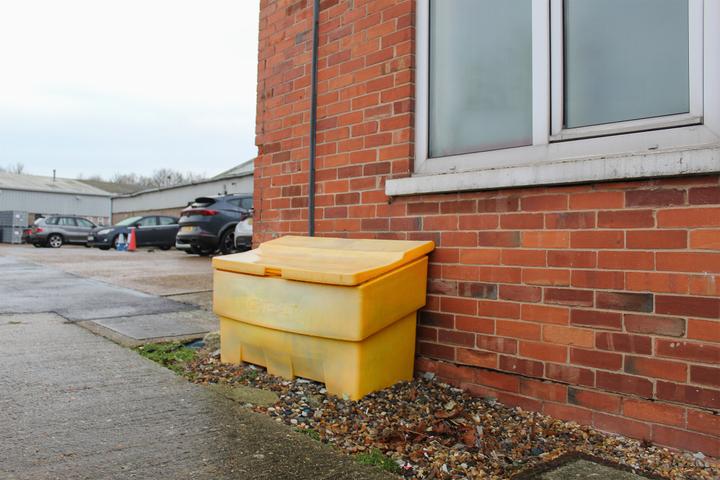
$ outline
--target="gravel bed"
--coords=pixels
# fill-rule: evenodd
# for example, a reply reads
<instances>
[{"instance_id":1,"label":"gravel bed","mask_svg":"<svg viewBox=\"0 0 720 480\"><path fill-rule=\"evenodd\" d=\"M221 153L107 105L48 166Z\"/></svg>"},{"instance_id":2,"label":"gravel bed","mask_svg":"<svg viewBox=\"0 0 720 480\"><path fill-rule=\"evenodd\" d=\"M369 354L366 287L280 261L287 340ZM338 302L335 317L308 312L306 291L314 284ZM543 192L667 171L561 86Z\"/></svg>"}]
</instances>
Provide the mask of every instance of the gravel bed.
<instances>
[{"instance_id":1,"label":"gravel bed","mask_svg":"<svg viewBox=\"0 0 720 480\"><path fill-rule=\"evenodd\" d=\"M629 467L641 474L673 479L720 479L720 464L699 454L681 453L617 435L601 433L592 428L507 406L493 400L473 397L458 389L437 381L430 374L369 395L358 401L350 401L328 394L322 384L302 379L290 381L269 374L263 369L250 365L229 365L220 363L217 352L210 354L201 352L195 360L185 365L185 375L197 384L238 384L271 390L279 395L280 400L271 407L249 405L253 410L269 415L349 454L356 454L380 451L398 464L400 477L411 479L456 479L473 478L504 479L570 452L578 452Z\"/></svg>"}]
</instances>

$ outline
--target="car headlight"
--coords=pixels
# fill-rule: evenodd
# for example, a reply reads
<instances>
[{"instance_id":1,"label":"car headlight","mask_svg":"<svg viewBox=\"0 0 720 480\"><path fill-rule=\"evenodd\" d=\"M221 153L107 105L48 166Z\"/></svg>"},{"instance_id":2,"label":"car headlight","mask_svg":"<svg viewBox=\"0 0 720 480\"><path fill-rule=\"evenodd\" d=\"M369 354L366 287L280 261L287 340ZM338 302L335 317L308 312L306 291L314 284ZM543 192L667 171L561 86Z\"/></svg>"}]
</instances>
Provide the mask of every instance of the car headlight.
<instances>
[{"instance_id":1,"label":"car headlight","mask_svg":"<svg viewBox=\"0 0 720 480\"><path fill-rule=\"evenodd\" d=\"M96 235L106 235L112 230L110 229L104 229L97 232L96 231Z\"/></svg>"}]
</instances>

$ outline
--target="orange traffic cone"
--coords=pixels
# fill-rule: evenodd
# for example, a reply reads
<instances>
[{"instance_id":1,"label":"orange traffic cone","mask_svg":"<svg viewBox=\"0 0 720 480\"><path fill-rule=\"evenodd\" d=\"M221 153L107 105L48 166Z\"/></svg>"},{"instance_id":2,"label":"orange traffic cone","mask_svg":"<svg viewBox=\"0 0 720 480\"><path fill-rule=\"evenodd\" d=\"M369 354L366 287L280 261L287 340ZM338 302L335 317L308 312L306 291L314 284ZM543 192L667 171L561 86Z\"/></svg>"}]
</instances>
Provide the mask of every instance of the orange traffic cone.
<instances>
[{"instance_id":1,"label":"orange traffic cone","mask_svg":"<svg viewBox=\"0 0 720 480\"><path fill-rule=\"evenodd\" d=\"M131 227L129 237L127 250L130 251L135 251L136 249L136 232L134 227Z\"/></svg>"}]
</instances>

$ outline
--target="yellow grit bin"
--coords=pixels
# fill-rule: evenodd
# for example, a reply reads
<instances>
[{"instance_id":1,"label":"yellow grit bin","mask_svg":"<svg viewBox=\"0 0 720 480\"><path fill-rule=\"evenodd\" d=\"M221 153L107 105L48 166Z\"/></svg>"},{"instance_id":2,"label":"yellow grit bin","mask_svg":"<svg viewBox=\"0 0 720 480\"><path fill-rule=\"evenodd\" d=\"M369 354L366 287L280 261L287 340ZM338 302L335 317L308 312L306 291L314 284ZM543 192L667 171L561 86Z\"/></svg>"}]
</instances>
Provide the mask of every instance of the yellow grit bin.
<instances>
[{"instance_id":1,"label":"yellow grit bin","mask_svg":"<svg viewBox=\"0 0 720 480\"><path fill-rule=\"evenodd\" d=\"M221 359L227 363L249 362L267 367L270 373L291 379L297 376L324 382L329 393L355 399L403 380L412 380L414 360L416 313L426 303L427 254L434 249L434 242L285 236L263 243L256 250L214 258L214 312L220 317Z\"/></svg>"}]
</instances>

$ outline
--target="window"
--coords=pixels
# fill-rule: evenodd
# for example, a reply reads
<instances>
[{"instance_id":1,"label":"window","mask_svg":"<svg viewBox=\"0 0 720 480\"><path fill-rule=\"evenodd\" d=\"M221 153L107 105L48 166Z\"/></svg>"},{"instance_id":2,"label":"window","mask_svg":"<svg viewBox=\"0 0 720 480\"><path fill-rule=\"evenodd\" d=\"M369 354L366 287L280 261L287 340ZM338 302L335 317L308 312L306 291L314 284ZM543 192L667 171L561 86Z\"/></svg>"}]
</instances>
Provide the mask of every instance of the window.
<instances>
[{"instance_id":1,"label":"window","mask_svg":"<svg viewBox=\"0 0 720 480\"><path fill-rule=\"evenodd\" d=\"M434 157L532 144L532 0L455 0L451 1L433 0L430 4L429 152Z\"/></svg>"},{"instance_id":2,"label":"window","mask_svg":"<svg viewBox=\"0 0 720 480\"><path fill-rule=\"evenodd\" d=\"M246 197L241 199L241 203L240 204L241 208L248 210L252 209L253 207L253 198L251 197Z\"/></svg>"},{"instance_id":3,"label":"window","mask_svg":"<svg viewBox=\"0 0 720 480\"><path fill-rule=\"evenodd\" d=\"M86 228L92 228L96 226L91 222L85 219L81 218L76 218L76 223L77 221L78 226Z\"/></svg>"},{"instance_id":4,"label":"window","mask_svg":"<svg viewBox=\"0 0 720 480\"><path fill-rule=\"evenodd\" d=\"M70 217L60 217L58 220L57 224L63 226L70 226L74 227L76 226L75 219Z\"/></svg>"},{"instance_id":5,"label":"window","mask_svg":"<svg viewBox=\"0 0 720 480\"><path fill-rule=\"evenodd\" d=\"M146 217L142 218L139 222L137 222L138 226L146 227L151 226L157 226L158 222L157 221L157 217L152 216L150 217Z\"/></svg>"},{"instance_id":6,"label":"window","mask_svg":"<svg viewBox=\"0 0 720 480\"><path fill-rule=\"evenodd\" d=\"M417 19L415 166L414 178L388 180L385 191L390 195L550 183L558 183L720 171L720 1L703 0L418 0ZM667 157L672 149L680 148L704 150L684 157L682 162ZM453 177L421 178L448 173Z\"/></svg>"},{"instance_id":7,"label":"window","mask_svg":"<svg viewBox=\"0 0 720 480\"><path fill-rule=\"evenodd\" d=\"M564 128L573 128L670 115L690 113L689 26L690 1L684 0L565 0L563 13L564 101Z\"/></svg>"},{"instance_id":8,"label":"window","mask_svg":"<svg viewBox=\"0 0 720 480\"><path fill-rule=\"evenodd\" d=\"M253 208L253 197L243 197L241 198L236 198L228 200L227 202L234 206L247 210Z\"/></svg>"},{"instance_id":9,"label":"window","mask_svg":"<svg viewBox=\"0 0 720 480\"><path fill-rule=\"evenodd\" d=\"M134 217L130 217L116 223L115 225L118 226L129 226L137 223L144 217L136 216ZM155 218L153 217L148 217L151 218Z\"/></svg>"},{"instance_id":10,"label":"window","mask_svg":"<svg viewBox=\"0 0 720 480\"><path fill-rule=\"evenodd\" d=\"M164 217L158 217L159 223L159 225L170 225L178 223L176 222L178 221L174 218L170 217L166 217L162 216Z\"/></svg>"},{"instance_id":11,"label":"window","mask_svg":"<svg viewBox=\"0 0 720 480\"><path fill-rule=\"evenodd\" d=\"M703 0L605 0L601 2L590 0L551 1L550 35L551 83L554 87L550 95L552 126L551 141L595 136L702 123L703 109L702 94Z\"/></svg>"}]
</instances>

